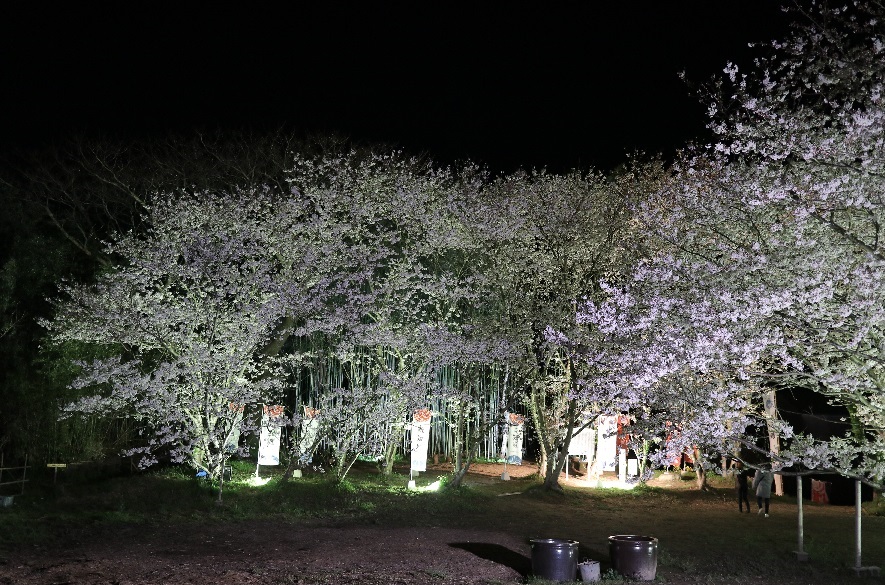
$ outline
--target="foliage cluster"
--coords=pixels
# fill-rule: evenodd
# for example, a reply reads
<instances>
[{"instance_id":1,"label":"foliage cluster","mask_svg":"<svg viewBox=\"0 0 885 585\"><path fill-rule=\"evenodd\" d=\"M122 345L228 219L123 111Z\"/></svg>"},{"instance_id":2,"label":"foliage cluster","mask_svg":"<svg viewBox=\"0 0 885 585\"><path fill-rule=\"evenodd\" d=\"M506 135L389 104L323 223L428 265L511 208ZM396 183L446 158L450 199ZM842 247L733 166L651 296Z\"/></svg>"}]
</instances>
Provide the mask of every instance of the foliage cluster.
<instances>
[{"instance_id":1,"label":"foliage cluster","mask_svg":"<svg viewBox=\"0 0 885 585\"><path fill-rule=\"evenodd\" d=\"M332 448L339 482L360 455L380 458L388 475L414 410L442 399L456 462L452 485L460 483L483 437L496 432L505 409L523 409L531 417L548 489L556 487L573 435L600 414L630 413L632 447L664 466L687 450L701 472L712 458L729 455L785 470L831 470L881 487L885 473L885 297L883 252L885 13L879 3L853 2L844 7L816 6L785 40L772 43L746 74L730 64L709 90L711 144L690 146L673 164L637 159L610 175L578 171L557 176L538 170L494 178L473 165L445 169L392 151L297 147L281 136L231 148L219 144L162 151L102 148L74 153L76 162L29 166L2 184L23 224L45 222L87 258L75 271L59 251L58 268L27 276L18 259L35 255L22 230L5 248L18 251L0 272L0 340L13 358L31 342L48 346L39 373L15 366L7 380L29 390L45 379L60 393L34 395L86 420L48 433L54 443L79 443L67 452L88 455L119 441L146 466L165 456L220 478L239 433L255 433L263 406L287 405L286 425L303 438L309 429L304 413L319 414L319 440L291 443L293 461L307 461L322 440ZM777 415L773 393L782 387L807 392L846 410L852 428L845 436L819 437L798 433ZM70 275L52 306L25 307L18 289L43 292L62 265ZM27 421L21 395L1 415ZM47 337L22 320L24 315L42 315ZM0 441L22 441L22 427L0 435ZM146 173L146 160L164 163ZM491 400L490 379L500 390Z\"/></svg>"},{"instance_id":2,"label":"foliage cluster","mask_svg":"<svg viewBox=\"0 0 885 585\"><path fill-rule=\"evenodd\" d=\"M880 4L855 2L842 7L818 6L811 20L796 25L792 37L772 44L747 74L729 64L709 103L714 143L688 150L673 166L667 182L638 208L634 218L660 244L656 253L639 262L628 280L605 282L606 300L588 299L577 318L592 326L590 339L573 342L606 346L591 359L605 373L595 381L594 395L618 399L623 409L651 414L638 417L653 431L673 422L672 445L725 453L755 448L777 468L832 470L881 487L885 473L882 370L883 308L882 290L883 150L883 12ZM845 436L831 438L796 434L791 426L773 416L765 394L780 386L817 394L846 409L852 428ZM762 449L748 438L747 429L766 424L769 435L790 441L789 448L779 452L774 443Z\"/></svg>"}]
</instances>

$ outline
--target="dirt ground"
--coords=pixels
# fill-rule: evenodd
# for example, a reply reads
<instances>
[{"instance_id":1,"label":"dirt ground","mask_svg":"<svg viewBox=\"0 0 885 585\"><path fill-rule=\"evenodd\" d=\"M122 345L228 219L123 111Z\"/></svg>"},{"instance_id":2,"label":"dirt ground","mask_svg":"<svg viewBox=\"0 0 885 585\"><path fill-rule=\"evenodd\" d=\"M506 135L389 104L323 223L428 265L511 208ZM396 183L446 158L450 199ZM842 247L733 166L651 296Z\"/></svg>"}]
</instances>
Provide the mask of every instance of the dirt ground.
<instances>
[{"instance_id":1,"label":"dirt ground","mask_svg":"<svg viewBox=\"0 0 885 585\"><path fill-rule=\"evenodd\" d=\"M507 466L512 482L501 481L502 465L474 465L466 483L498 483L494 508L455 518L429 513L408 526L325 520L290 523L258 521L192 526L131 526L115 529L82 527L53 550L37 547L15 550L0 559L0 585L54 585L267 584L511 584L531 582L530 538L569 538L580 542L580 558L600 561L603 573L609 568L607 537L612 534L647 534L660 538L657 582L673 584L797 585L811 583L856 583L882 585L882 578L857 578L848 568L853 560L848 544L844 558L822 558L801 564L795 562L796 504L773 500L770 518L737 512L729 490L695 494L678 476L656 480L657 485L683 490L682 498L661 496L603 500L591 508L573 508L553 495L526 503L525 484L518 479L535 472L534 466ZM851 526L853 510L847 507L808 507L804 527L809 544L825 541L830 528ZM742 571L732 574L716 572L716 564L740 554L742 534L770 540L770 554L742 561ZM885 518L865 518L868 538L885 538ZM592 489L589 483L573 476L562 483ZM444 466L435 466L422 480L445 472Z\"/></svg>"}]
</instances>

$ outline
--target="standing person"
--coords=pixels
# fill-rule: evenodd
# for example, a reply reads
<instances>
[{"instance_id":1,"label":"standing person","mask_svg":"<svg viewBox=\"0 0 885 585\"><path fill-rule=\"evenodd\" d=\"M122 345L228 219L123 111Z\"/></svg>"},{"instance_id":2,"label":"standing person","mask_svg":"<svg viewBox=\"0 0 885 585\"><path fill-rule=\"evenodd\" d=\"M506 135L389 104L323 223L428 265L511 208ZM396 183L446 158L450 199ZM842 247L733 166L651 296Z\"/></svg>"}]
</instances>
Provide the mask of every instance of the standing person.
<instances>
[{"instance_id":1,"label":"standing person","mask_svg":"<svg viewBox=\"0 0 885 585\"><path fill-rule=\"evenodd\" d=\"M744 467L742 462L738 460L734 462L735 486L737 492L739 508L739 512L743 513L743 506L746 502L747 513L750 513L750 504L748 498L748 472Z\"/></svg>"},{"instance_id":2,"label":"standing person","mask_svg":"<svg viewBox=\"0 0 885 585\"><path fill-rule=\"evenodd\" d=\"M764 516L769 518L769 508L771 489L774 479L774 475L770 468L765 469L761 468L756 471L754 476L753 485L757 498L758 514L763 514L763 502L764 504Z\"/></svg>"}]
</instances>

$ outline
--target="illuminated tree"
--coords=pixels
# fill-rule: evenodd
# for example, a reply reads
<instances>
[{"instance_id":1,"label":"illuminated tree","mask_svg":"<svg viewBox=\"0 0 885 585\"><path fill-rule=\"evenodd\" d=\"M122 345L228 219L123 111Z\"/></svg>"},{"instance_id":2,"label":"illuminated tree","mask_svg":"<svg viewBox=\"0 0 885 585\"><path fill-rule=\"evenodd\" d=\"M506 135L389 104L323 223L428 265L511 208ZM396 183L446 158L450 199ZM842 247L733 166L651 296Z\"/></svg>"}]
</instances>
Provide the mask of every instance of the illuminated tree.
<instances>
[{"instance_id":1,"label":"illuminated tree","mask_svg":"<svg viewBox=\"0 0 885 585\"><path fill-rule=\"evenodd\" d=\"M141 465L154 463L156 450L169 447L172 458L206 470L211 478L220 477L228 451L224 448L240 419L235 415L240 405L255 406L279 390L281 379L267 350L285 319L304 319L317 313L331 297L343 293L347 275L331 275L317 259L334 256L333 244L324 247L326 231L312 221L306 202L295 193L280 194L267 188L222 194L200 193L157 198L147 219L150 228L143 234L130 232L108 246L108 256L119 259L117 267L99 276L94 284L64 286L65 301L59 304L57 317L47 325L56 343L70 340L118 348L117 357L80 364L83 370L73 387L99 390L64 409L69 413L113 412L140 421L149 437L129 454L142 453Z\"/></svg>"},{"instance_id":2,"label":"illuminated tree","mask_svg":"<svg viewBox=\"0 0 885 585\"><path fill-rule=\"evenodd\" d=\"M830 469L882 485L885 419L882 349L885 304L882 239L885 148L883 144L884 14L880 5L855 3L843 8L821 7L784 42L775 43L748 75L729 64L709 106L716 143L687 156L675 166L673 180L638 211L637 218L665 247L635 272L631 281L611 286L607 303L589 303L579 316L619 343L619 349L604 357L610 368L618 361L630 373L609 380L608 390L639 404L664 380L671 376L719 373L728 381L729 401L752 396L753 388L786 383L820 393L847 407L855 424L854 435L819 444L807 437L793 439L791 450L771 455L783 463L801 462L811 468ZM747 421L713 427L721 440L745 439ZM787 426L770 419L766 421L787 439L792 433ZM714 419L718 414L711 404L705 408Z\"/></svg>"},{"instance_id":3,"label":"illuminated tree","mask_svg":"<svg viewBox=\"0 0 885 585\"><path fill-rule=\"evenodd\" d=\"M628 203L636 177L629 171L609 181L596 174L572 173L562 176L540 173L507 176L489 185L477 216L483 220L475 229L485 239L494 286L489 289L491 302L487 323L489 330L507 339L519 359L511 359L514 380L523 390L522 396L541 446L540 461L547 489L559 489L558 478L567 460L570 440L584 422L588 411L597 414L609 405L585 401L578 388L587 374L585 361L575 361L573 352L566 341L576 326L574 320L575 307L583 298L597 290L599 280L622 268L634 251L630 249L631 234L627 222ZM550 339L549 330L557 331L558 337Z\"/></svg>"},{"instance_id":4,"label":"illuminated tree","mask_svg":"<svg viewBox=\"0 0 885 585\"><path fill-rule=\"evenodd\" d=\"M123 235L104 252L117 263L93 285L68 285L56 318L49 326L57 343L70 340L118 348L117 358L86 364L75 388L102 390L68 407L69 412L116 412L138 418L154 435L139 449L148 465L155 450L171 446L173 458L206 468L210 476L218 478L227 454L223 447L239 421L233 412L273 399L295 368L340 368L344 374L342 386L320 386L320 394L334 399L323 407L328 422L335 412L357 412L353 425L378 425L371 433L350 434L326 424L324 437L338 446L339 462L383 444L389 470L393 460L390 448L400 442L407 414L425 403L431 385L433 332L456 334L481 295L477 284L483 275L472 267L482 248L461 226L467 199L478 183L470 169L459 176L398 155L354 152L315 157L293 155L287 177L290 191L269 187L225 193L205 192L157 197L145 219L146 232ZM370 393L372 400L346 398L354 392Z\"/></svg>"},{"instance_id":5,"label":"illuminated tree","mask_svg":"<svg viewBox=\"0 0 885 585\"><path fill-rule=\"evenodd\" d=\"M504 362L513 355L513 349L508 342L500 338L491 339L472 334L471 330L453 332L443 328L428 328L425 332L429 349L428 356L433 370L438 374L439 386L437 391L447 404L446 423L454 436L454 462L453 477L446 487L459 488L477 453L481 441L503 421L505 405L490 403L491 397L483 382L495 365Z\"/></svg>"},{"instance_id":6,"label":"illuminated tree","mask_svg":"<svg viewBox=\"0 0 885 585\"><path fill-rule=\"evenodd\" d=\"M300 159L290 172L291 184L309 197L326 224L352 226L344 241L349 254L348 261L359 267L371 258L371 277L365 278L360 313L349 312L350 321L340 321L336 329L324 328L322 339L314 335L309 342L318 352L312 368L334 367L342 376L344 388L383 393L377 417L383 419L372 448L382 444L383 472L389 475L408 420L414 408L425 407L433 387L432 338L437 330L453 334L470 321L473 307L483 300L482 246L465 227L463 217L470 214L470 206L482 177L471 166L456 172L394 154L367 157L354 154L321 159ZM339 270L351 270L343 260Z\"/></svg>"}]
</instances>

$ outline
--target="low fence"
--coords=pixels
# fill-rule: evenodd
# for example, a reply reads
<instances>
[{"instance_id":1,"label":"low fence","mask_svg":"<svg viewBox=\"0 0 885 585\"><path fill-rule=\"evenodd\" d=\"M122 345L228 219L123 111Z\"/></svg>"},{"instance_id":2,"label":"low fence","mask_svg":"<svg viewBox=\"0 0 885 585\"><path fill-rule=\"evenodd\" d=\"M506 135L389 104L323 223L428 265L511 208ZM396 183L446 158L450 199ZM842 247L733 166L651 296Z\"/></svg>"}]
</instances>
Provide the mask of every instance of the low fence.
<instances>
[{"instance_id":1,"label":"low fence","mask_svg":"<svg viewBox=\"0 0 885 585\"><path fill-rule=\"evenodd\" d=\"M29 481L27 477L27 471L29 468L27 455L25 455L23 466L6 466L4 454L0 453L0 503L8 506L7 502L11 502L11 496L24 494L24 485ZM18 486L17 490L14 488L9 488L6 486ZM8 493L17 491L17 493ZM5 491L6 495L2 495Z\"/></svg>"}]
</instances>

